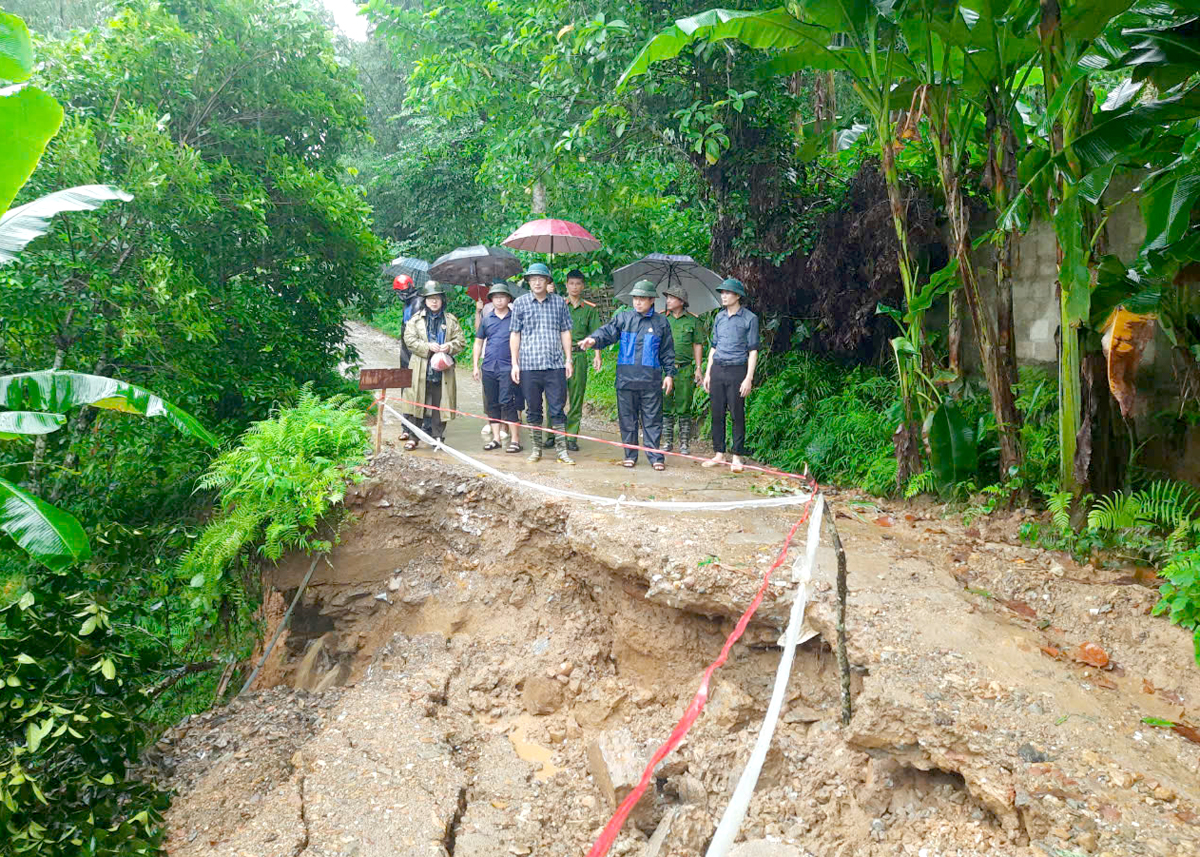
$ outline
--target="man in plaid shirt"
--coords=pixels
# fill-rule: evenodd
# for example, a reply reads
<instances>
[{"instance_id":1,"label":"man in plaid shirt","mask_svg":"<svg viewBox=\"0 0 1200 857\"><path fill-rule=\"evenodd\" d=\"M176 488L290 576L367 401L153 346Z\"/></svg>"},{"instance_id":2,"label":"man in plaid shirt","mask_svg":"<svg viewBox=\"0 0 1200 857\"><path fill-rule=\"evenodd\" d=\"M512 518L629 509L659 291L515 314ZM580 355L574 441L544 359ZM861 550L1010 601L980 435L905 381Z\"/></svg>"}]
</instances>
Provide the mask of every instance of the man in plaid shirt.
<instances>
[{"instance_id":1,"label":"man in plaid shirt","mask_svg":"<svg viewBox=\"0 0 1200 857\"><path fill-rule=\"evenodd\" d=\"M524 274L531 290L513 303L510 339L513 381L520 385L526 404L526 419L531 428L532 448L529 461L538 462L542 455L543 395L549 414L551 427L560 430L566 429L567 379L571 377L572 320L567 303L561 296L547 292L553 279L547 266L536 262ZM574 465L564 442L558 445L558 460L565 464Z\"/></svg>"}]
</instances>

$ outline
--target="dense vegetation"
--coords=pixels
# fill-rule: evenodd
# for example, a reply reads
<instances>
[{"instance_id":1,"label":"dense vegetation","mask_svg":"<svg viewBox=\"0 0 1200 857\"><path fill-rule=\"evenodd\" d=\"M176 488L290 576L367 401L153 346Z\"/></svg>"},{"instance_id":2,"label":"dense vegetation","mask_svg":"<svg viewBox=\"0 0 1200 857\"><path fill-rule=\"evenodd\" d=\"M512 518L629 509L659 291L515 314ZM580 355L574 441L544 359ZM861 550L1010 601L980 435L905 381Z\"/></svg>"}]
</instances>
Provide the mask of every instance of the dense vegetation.
<instances>
[{"instance_id":1,"label":"dense vegetation","mask_svg":"<svg viewBox=\"0 0 1200 857\"><path fill-rule=\"evenodd\" d=\"M1200 497L1146 467L1146 444L1173 445L1200 424L1199 29L1184 4L1018 0L797 1L782 8L706 13L697 3L371 0L362 6L375 31L360 44L334 37L321 7L307 0L21 0L9 6L39 33L31 41L17 15L0 13L0 192L0 283L0 827L0 853L157 854L164 796L128 777L127 765L155 729L237 687L256 637L257 564L292 549L321 550L336 538L340 492L366 454L362 399L346 394L335 368L348 355L341 322L351 312L397 334L401 315L378 271L400 253L430 259L461 244L495 243L533 214L580 221L605 242L601 252L554 260L559 272L579 266L606 307L608 273L648 252L682 253L746 281L769 343L749 415L749 437L760 459L877 493L936 495L970 517L1029 502L1048 509L1023 535L1060 550L1154 564L1165 578L1159 610L1200 637ZM1034 228L1052 229L1057 261L1044 286L1059 295L1058 373L1017 366L1012 291L1016 246ZM1138 363L1155 331L1170 354L1178 394L1161 413L1149 410ZM1122 257L1108 225L1135 208L1146 238ZM608 367L591 387L596 406L612 408ZM469 319L472 304L458 293L450 309Z\"/></svg>"}]
</instances>

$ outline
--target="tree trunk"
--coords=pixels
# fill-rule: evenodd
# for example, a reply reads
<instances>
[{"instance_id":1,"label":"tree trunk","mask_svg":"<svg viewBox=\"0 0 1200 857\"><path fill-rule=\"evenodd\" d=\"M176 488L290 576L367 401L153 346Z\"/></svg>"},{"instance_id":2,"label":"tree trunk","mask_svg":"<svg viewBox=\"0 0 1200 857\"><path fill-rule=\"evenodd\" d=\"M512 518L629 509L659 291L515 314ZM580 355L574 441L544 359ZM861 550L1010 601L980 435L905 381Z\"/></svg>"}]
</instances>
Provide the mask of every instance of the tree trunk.
<instances>
[{"instance_id":1,"label":"tree trunk","mask_svg":"<svg viewBox=\"0 0 1200 857\"><path fill-rule=\"evenodd\" d=\"M1130 455L1134 442L1131 425L1124 420L1109 390L1106 361L1103 353L1094 351L1083 357L1081 369L1081 418L1076 440L1077 452L1074 461L1074 477L1083 492L1099 495L1123 490Z\"/></svg>"},{"instance_id":2,"label":"tree trunk","mask_svg":"<svg viewBox=\"0 0 1200 857\"><path fill-rule=\"evenodd\" d=\"M892 436L897 463L897 486L903 489L911 477L922 470L920 454L922 430L916 394L920 356L922 349L922 318L919 313L907 328L906 335L917 354L895 352L897 371L904 414L903 421ZM907 223L894 156L890 131L890 117L882 117L880 143L883 169L893 223L898 242L897 259L907 307L916 293L907 240Z\"/></svg>"},{"instance_id":3,"label":"tree trunk","mask_svg":"<svg viewBox=\"0 0 1200 857\"><path fill-rule=\"evenodd\" d=\"M956 375L961 376L963 372L961 364L962 336L962 320L964 313L964 305L963 290L959 288L953 290L950 295L948 334L948 351L949 369Z\"/></svg>"},{"instance_id":4,"label":"tree trunk","mask_svg":"<svg viewBox=\"0 0 1200 857\"><path fill-rule=\"evenodd\" d=\"M834 86L834 75L832 71L817 74L814 83L814 110L816 119L831 123L836 117L836 96ZM835 128L831 126L828 131L829 139L829 152L837 152L837 133Z\"/></svg>"},{"instance_id":5,"label":"tree trunk","mask_svg":"<svg viewBox=\"0 0 1200 857\"><path fill-rule=\"evenodd\" d=\"M540 178L534 182L532 189L531 211L535 215L544 217L548 211L547 192L545 184Z\"/></svg>"},{"instance_id":6,"label":"tree trunk","mask_svg":"<svg viewBox=\"0 0 1200 857\"><path fill-rule=\"evenodd\" d=\"M1021 464L1021 455L1018 432L1020 417L1015 405L1014 393L1007 374L1001 365L992 316L980 292L972 257L969 222L954 161L951 155L948 122L943 122L938 165L952 237L952 252L958 263L958 273L963 284L962 291L972 319L998 432L1002 475Z\"/></svg>"},{"instance_id":7,"label":"tree trunk","mask_svg":"<svg viewBox=\"0 0 1200 857\"><path fill-rule=\"evenodd\" d=\"M41 466L44 459L47 446L47 435L38 435L35 440L34 451L29 471L27 486L32 493L39 493L40 486ZM62 323L57 341L57 348L51 369L56 371L61 369L65 361L65 356L70 345L70 327L75 311L74 306L68 312Z\"/></svg>"}]
</instances>

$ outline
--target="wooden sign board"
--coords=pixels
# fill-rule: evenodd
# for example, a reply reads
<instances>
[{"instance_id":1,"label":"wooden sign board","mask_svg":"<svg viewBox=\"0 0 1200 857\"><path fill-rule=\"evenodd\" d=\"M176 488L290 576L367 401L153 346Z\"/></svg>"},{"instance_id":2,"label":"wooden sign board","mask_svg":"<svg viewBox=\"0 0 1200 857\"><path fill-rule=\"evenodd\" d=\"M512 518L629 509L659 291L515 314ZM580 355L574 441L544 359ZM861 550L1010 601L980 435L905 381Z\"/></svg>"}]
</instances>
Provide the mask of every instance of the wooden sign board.
<instances>
[{"instance_id":1,"label":"wooden sign board","mask_svg":"<svg viewBox=\"0 0 1200 857\"><path fill-rule=\"evenodd\" d=\"M359 374L359 389L363 391L367 390L388 389L405 389L411 386L412 376L411 370L406 368L362 368Z\"/></svg>"}]
</instances>

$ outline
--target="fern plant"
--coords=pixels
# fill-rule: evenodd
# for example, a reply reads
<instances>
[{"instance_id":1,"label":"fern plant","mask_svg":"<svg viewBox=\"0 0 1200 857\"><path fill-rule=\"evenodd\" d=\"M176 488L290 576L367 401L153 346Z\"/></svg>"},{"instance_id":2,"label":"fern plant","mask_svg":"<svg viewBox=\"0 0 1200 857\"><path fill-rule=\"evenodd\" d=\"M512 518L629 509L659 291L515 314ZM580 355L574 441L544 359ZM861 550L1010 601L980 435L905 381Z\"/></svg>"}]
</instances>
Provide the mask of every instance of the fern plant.
<instances>
[{"instance_id":1,"label":"fern plant","mask_svg":"<svg viewBox=\"0 0 1200 857\"><path fill-rule=\"evenodd\" d=\"M248 558L251 547L257 543L260 556L277 561L286 550L327 551L331 542L316 536L322 519L343 500L347 480L361 479L354 469L366 462L369 434L363 423L362 400L342 395L323 400L306 385L294 406L278 409L271 418L256 423L243 434L240 445L220 455L199 482L200 488L218 490L220 513L206 526L181 562L180 573L195 590L193 605L208 610L227 600L240 607L245 603L245 584L229 572L241 561Z\"/></svg>"},{"instance_id":2,"label":"fern plant","mask_svg":"<svg viewBox=\"0 0 1200 857\"><path fill-rule=\"evenodd\" d=\"M1072 492L1066 491L1052 493L1047 499L1047 507L1051 513L1053 526L1061 535L1071 532L1070 512L1073 498Z\"/></svg>"}]
</instances>

